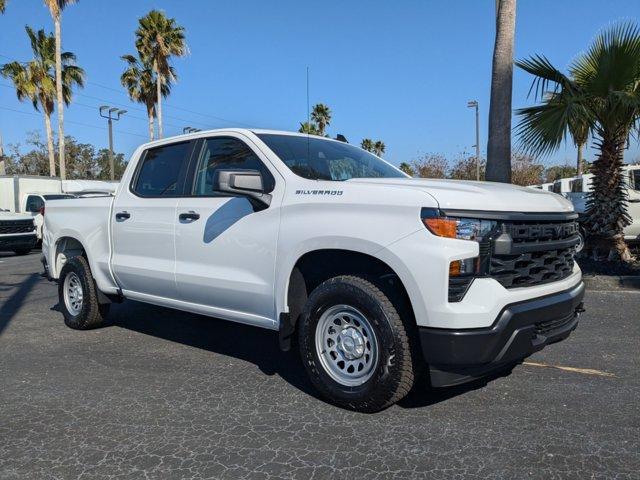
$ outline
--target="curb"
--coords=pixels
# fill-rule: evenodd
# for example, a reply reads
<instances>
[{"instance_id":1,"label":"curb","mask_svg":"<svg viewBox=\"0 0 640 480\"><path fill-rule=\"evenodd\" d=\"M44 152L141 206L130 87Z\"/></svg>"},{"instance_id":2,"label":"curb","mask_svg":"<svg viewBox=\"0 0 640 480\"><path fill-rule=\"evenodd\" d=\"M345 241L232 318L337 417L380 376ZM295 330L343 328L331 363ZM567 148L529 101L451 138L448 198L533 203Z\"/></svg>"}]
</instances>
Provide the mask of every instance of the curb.
<instances>
[{"instance_id":1,"label":"curb","mask_svg":"<svg viewBox=\"0 0 640 480\"><path fill-rule=\"evenodd\" d=\"M640 290L640 276L632 275L634 276L619 276L597 275L586 275L582 277L587 288L593 290L618 290L622 291L627 290Z\"/></svg>"}]
</instances>

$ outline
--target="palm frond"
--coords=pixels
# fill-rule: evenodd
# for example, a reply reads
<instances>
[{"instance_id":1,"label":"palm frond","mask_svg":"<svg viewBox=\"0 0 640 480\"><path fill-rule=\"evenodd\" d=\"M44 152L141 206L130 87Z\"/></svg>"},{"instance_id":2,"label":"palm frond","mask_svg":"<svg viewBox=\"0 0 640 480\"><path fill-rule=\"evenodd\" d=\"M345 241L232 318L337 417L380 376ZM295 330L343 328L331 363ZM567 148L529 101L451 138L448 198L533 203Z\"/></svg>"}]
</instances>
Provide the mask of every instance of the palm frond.
<instances>
[{"instance_id":1,"label":"palm frond","mask_svg":"<svg viewBox=\"0 0 640 480\"><path fill-rule=\"evenodd\" d=\"M534 97L536 99L542 100L551 86L554 93L562 89L571 89L575 88L574 82L552 65L548 59L541 55L535 55L527 59L514 61L515 65L531 74L535 77L529 90L528 95L535 90Z\"/></svg>"}]
</instances>

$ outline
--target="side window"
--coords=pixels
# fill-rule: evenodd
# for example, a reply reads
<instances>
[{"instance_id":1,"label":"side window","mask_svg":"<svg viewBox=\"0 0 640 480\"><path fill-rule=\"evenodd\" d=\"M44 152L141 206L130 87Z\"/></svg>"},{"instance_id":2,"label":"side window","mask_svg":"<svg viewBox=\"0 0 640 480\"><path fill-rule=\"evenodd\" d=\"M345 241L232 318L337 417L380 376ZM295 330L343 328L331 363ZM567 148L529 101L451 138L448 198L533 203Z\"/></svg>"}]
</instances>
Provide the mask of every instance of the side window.
<instances>
[{"instance_id":1,"label":"side window","mask_svg":"<svg viewBox=\"0 0 640 480\"><path fill-rule=\"evenodd\" d=\"M215 137L205 140L194 177L193 195L198 196L213 196L218 195L214 188L216 178L218 170L256 170L261 173L266 193L272 191L275 186L275 180L269 171L251 148L239 139L231 137Z\"/></svg>"},{"instance_id":2,"label":"side window","mask_svg":"<svg viewBox=\"0 0 640 480\"><path fill-rule=\"evenodd\" d=\"M583 189L582 187L583 183L582 179L577 179L570 182L570 191L573 193L581 193Z\"/></svg>"},{"instance_id":3,"label":"side window","mask_svg":"<svg viewBox=\"0 0 640 480\"><path fill-rule=\"evenodd\" d=\"M635 169L630 171L631 177L631 188L637 191L640 191L640 169Z\"/></svg>"},{"instance_id":4,"label":"side window","mask_svg":"<svg viewBox=\"0 0 640 480\"><path fill-rule=\"evenodd\" d=\"M191 146L191 142L182 142L149 149L145 153L133 186L133 192L140 196L147 197L179 196L184 194L184 184L183 179Z\"/></svg>"},{"instance_id":5,"label":"side window","mask_svg":"<svg viewBox=\"0 0 640 480\"><path fill-rule=\"evenodd\" d=\"M26 206L26 210L29 212L37 212L44 206L44 202L41 197L34 195L30 195L27 200Z\"/></svg>"}]
</instances>

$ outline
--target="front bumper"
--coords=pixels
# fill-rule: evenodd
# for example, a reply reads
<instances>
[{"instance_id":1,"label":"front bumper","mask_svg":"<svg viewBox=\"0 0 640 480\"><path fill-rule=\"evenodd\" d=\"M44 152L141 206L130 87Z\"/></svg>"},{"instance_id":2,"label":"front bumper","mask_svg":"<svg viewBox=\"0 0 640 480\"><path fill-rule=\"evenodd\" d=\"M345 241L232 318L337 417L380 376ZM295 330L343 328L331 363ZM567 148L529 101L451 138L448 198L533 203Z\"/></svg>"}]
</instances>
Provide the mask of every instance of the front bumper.
<instances>
[{"instance_id":1,"label":"front bumper","mask_svg":"<svg viewBox=\"0 0 640 480\"><path fill-rule=\"evenodd\" d=\"M33 248L37 241L37 237L34 231L33 233L29 234L19 235L11 234L13 235L4 235L0 236L0 251L11 251L15 249L29 248Z\"/></svg>"},{"instance_id":2,"label":"front bumper","mask_svg":"<svg viewBox=\"0 0 640 480\"><path fill-rule=\"evenodd\" d=\"M463 383L483 376L519 361L549 344L565 339L576 328L578 321L577 317L583 311L584 283L581 281L573 287L562 292L510 304L504 307L491 327L472 329L449 329L420 327L419 332L423 355L429 366L432 386L448 386Z\"/></svg>"}]
</instances>

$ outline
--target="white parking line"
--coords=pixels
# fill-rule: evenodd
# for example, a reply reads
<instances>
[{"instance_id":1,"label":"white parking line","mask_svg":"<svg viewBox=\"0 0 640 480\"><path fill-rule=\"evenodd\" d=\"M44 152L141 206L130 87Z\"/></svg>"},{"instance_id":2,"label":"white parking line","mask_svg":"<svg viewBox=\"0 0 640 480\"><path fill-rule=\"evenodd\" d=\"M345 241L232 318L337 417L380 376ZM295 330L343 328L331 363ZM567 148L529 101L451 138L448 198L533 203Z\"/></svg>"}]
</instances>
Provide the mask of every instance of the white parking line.
<instances>
[{"instance_id":1,"label":"white parking line","mask_svg":"<svg viewBox=\"0 0 640 480\"><path fill-rule=\"evenodd\" d=\"M572 367L553 365L546 364L526 361L522 363L525 365L546 368L551 368L570 372L574 373L578 373L590 375L594 375L606 377L616 377L615 374L594 369L588 369Z\"/></svg>"}]
</instances>

